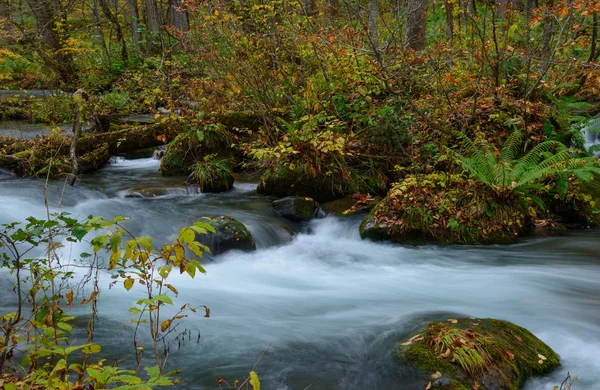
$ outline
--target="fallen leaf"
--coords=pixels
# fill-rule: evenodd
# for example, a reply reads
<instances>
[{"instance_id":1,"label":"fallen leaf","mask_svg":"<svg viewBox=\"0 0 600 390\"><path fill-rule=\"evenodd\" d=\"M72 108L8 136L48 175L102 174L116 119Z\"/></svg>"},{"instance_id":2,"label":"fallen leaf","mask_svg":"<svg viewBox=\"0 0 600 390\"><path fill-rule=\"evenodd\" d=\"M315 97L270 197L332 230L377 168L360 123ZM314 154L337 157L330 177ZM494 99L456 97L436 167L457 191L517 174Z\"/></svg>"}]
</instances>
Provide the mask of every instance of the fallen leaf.
<instances>
[{"instance_id":1,"label":"fallen leaf","mask_svg":"<svg viewBox=\"0 0 600 390\"><path fill-rule=\"evenodd\" d=\"M508 356L510 360L514 360L514 354L513 354L508 350L505 351Z\"/></svg>"},{"instance_id":2,"label":"fallen leaf","mask_svg":"<svg viewBox=\"0 0 600 390\"><path fill-rule=\"evenodd\" d=\"M442 376L442 375L438 370L437 372L431 375L431 379L434 380L440 379Z\"/></svg>"},{"instance_id":3,"label":"fallen leaf","mask_svg":"<svg viewBox=\"0 0 600 390\"><path fill-rule=\"evenodd\" d=\"M451 319L447 319L447 321L454 324L458 323L458 320L453 318L449 318Z\"/></svg>"},{"instance_id":4,"label":"fallen leaf","mask_svg":"<svg viewBox=\"0 0 600 390\"><path fill-rule=\"evenodd\" d=\"M432 386L432 382L431 381L429 382L428 383L426 387L425 390L430 390Z\"/></svg>"},{"instance_id":5,"label":"fallen leaf","mask_svg":"<svg viewBox=\"0 0 600 390\"><path fill-rule=\"evenodd\" d=\"M448 348L447 349L443 354L439 355L439 357L444 358L448 358L451 354L451 350L452 349Z\"/></svg>"}]
</instances>

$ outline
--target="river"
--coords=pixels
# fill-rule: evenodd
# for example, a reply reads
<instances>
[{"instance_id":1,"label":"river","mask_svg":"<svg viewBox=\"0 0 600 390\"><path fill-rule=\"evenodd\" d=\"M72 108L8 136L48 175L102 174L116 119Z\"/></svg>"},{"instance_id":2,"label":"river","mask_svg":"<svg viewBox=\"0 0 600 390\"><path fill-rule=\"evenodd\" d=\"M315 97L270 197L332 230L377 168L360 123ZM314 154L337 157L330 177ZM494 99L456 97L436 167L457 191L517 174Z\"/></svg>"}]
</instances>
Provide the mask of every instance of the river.
<instances>
[{"instance_id":1,"label":"river","mask_svg":"<svg viewBox=\"0 0 600 390\"><path fill-rule=\"evenodd\" d=\"M194 315L184 321L185 328L200 330L200 342L190 341L172 351L169 367L182 369L180 389L215 389L218 376L232 381L247 374L265 351L256 368L265 389L422 389L424 375L411 368L395 366L390 357L395 347L429 321L464 316L501 318L526 327L560 353L563 366L548 377L527 381L525 389L552 389L569 373L580 376L573 390L596 390L600 381L600 232L590 231L575 232L566 237L533 239L511 246L406 247L360 240L358 232L360 217L319 219L305 224L292 224L278 217L270 208L271 198L257 194L253 183L237 183L231 193L202 195L178 186L180 179L163 178L158 171L158 160L116 160L97 173L86 176L73 187L63 187L64 181L51 181L48 192L53 210L60 208L82 218L90 214L111 217L121 215L132 217L127 226L136 234L151 235L160 243L175 237L179 228L205 215L231 215L245 223L254 236L259 250L253 253L229 252L204 263L207 273L193 280L175 275L172 282L180 291L176 302L210 306L211 318ZM125 291L121 286L109 288L110 275L102 277L96 340L103 346L103 356L124 360L125 367L134 361L128 310L142 295L142 290ZM45 216L42 185L38 180L14 178L0 172L0 223L22 220L30 215ZM173 187L162 197L138 199L124 197L130 188L158 186ZM89 250L83 243L65 247L65 255ZM2 295L10 294L8 277L3 273L0 280ZM2 312L9 310L10 300L4 299L0 306Z\"/></svg>"}]
</instances>

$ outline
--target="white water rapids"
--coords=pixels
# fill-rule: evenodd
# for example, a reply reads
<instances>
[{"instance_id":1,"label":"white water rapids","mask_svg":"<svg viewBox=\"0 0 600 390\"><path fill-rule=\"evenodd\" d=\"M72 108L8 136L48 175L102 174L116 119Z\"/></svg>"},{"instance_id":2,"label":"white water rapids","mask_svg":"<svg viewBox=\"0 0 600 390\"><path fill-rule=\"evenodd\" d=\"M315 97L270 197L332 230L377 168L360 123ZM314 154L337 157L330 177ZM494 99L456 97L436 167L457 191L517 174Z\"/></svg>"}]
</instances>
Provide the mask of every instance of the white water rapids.
<instances>
[{"instance_id":1,"label":"white water rapids","mask_svg":"<svg viewBox=\"0 0 600 390\"><path fill-rule=\"evenodd\" d=\"M600 232L580 232L557 238L532 239L516 245L477 247L406 247L360 240L358 233L359 217L345 219L327 218L296 225L282 220L270 209L271 198L256 194L253 184L237 184L233 192L224 194L190 194L177 190L153 199L128 199L123 196L130 188L161 185L176 186L176 181L159 176L156 160L120 161L64 190L61 182L53 182L49 190L53 208L57 206L62 194L62 209L82 218L88 215L130 216L129 226L135 234L147 234L162 242L174 237L179 228L204 215L231 215L245 223L254 235L260 249L253 253L229 252L204 265L208 273L193 280L175 275L171 283L179 289L176 304L208 305L212 318L202 318L203 312L185 319L183 326L201 331L200 343L193 338L171 351L170 368L182 368L180 389L215 389L217 376L232 381L247 374L266 349L256 368L265 389L422 389L428 376L410 367L398 366L390 359L395 347L431 320L444 320L451 317L491 317L510 321L525 327L550 345L561 357L563 365L550 376L528 380L524 389L553 389L569 372L580 377L572 390L592 390L600 388ZM134 362L128 310L142 295L142 290L125 291L121 285L109 289L109 274L103 276L96 340L102 345L104 357L125 359L125 366ZM45 216L41 184L36 181L0 176L0 223L22 220L30 215ZM2 296L11 294L9 276L2 273L0 283ZM65 255L90 250L84 243L65 248ZM10 310L10 299L0 303L0 313ZM298 233L291 240L282 224Z\"/></svg>"}]
</instances>

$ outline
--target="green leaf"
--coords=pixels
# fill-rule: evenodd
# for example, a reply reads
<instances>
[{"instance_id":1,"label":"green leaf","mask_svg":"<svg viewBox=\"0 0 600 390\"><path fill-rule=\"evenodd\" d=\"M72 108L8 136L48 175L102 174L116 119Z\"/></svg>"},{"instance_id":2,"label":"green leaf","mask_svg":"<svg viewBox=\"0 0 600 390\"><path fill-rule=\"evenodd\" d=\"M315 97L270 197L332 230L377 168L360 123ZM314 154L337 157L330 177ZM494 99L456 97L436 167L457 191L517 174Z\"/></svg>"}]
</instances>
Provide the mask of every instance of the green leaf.
<instances>
[{"instance_id":1,"label":"green leaf","mask_svg":"<svg viewBox=\"0 0 600 390\"><path fill-rule=\"evenodd\" d=\"M101 348L100 345L96 344L88 344L83 347L82 352L86 354L94 354L100 352Z\"/></svg>"},{"instance_id":2,"label":"green leaf","mask_svg":"<svg viewBox=\"0 0 600 390\"><path fill-rule=\"evenodd\" d=\"M162 294L158 295L155 295L154 298L155 301L161 301L166 304L173 305L173 303L170 297L166 295Z\"/></svg>"},{"instance_id":3,"label":"green leaf","mask_svg":"<svg viewBox=\"0 0 600 390\"><path fill-rule=\"evenodd\" d=\"M170 265L166 265L164 266L163 266L158 269L159 275L163 278L167 278L172 270L172 268Z\"/></svg>"},{"instance_id":4,"label":"green leaf","mask_svg":"<svg viewBox=\"0 0 600 390\"><path fill-rule=\"evenodd\" d=\"M186 227L181 230L179 237L183 242L188 243L193 242L195 238L195 234L193 230L191 229Z\"/></svg>"},{"instance_id":5,"label":"green leaf","mask_svg":"<svg viewBox=\"0 0 600 390\"><path fill-rule=\"evenodd\" d=\"M148 236L143 236L135 239L135 242L143 248L148 251L150 251L152 248L152 238Z\"/></svg>"},{"instance_id":6,"label":"green leaf","mask_svg":"<svg viewBox=\"0 0 600 390\"><path fill-rule=\"evenodd\" d=\"M158 378L160 374L160 370L158 366L151 366L153 367L148 367L144 368L144 369L150 378Z\"/></svg>"},{"instance_id":7,"label":"green leaf","mask_svg":"<svg viewBox=\"0 0 600 390\"><path fill-rule=\"evenodd\" d=\"M120 234L113 234L110 239L110 246L112 251L115 252L120 248L122 237Z\"/></svg>"}]
</instances>

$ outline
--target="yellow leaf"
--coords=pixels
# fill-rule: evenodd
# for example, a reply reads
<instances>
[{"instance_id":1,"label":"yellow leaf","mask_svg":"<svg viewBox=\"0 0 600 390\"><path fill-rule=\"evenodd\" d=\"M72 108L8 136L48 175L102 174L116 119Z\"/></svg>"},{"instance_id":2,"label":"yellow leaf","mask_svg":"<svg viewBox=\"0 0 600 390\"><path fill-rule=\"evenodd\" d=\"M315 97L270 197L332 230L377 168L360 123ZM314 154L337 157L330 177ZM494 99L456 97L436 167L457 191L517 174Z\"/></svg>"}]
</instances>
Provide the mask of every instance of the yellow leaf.
<instances>
[{"instance_id":1,"label":"yellow leaf","mask_svg":"<svg viewBox=\"0 0 600 390\"><path fill-rule=\"evenodd\" d=\"M166 320L162 322L161 327L161 331L164 332L169 328L171 324L171 320Z\"/></svg>"},{"instance_id":2,"label":"yellow leaf","mask_svg":"<svg viewBox=\"0 0 600 390\"><path fill-rule=\"evenodd\" d=\"M132 278L127 278L123 283L126 290L128 291L133 287L134 281Z\"/></svg>"},{"instance_id":3,"label":"yellow leaf","mask_svg":"<svg viewBox=\"0 0 600 390\"><path fill-rule=\"evenodd\" d=\"M257 372L252 371L251 373L250 371L250 383L253 389L254 390L260 390L260 382L256 373Z\"/></svg>"},{"instance_id":4,"label":"yellow leaf","mask_svg":"<svg viewBox=\"0 0 600 390\"><path fill-rule=\"evenodd\" d=\"M453 318L449 318L451 319L447 319L447 321L454 324L458 323L458 320Z\"/></svg>"}]
</instances>

